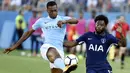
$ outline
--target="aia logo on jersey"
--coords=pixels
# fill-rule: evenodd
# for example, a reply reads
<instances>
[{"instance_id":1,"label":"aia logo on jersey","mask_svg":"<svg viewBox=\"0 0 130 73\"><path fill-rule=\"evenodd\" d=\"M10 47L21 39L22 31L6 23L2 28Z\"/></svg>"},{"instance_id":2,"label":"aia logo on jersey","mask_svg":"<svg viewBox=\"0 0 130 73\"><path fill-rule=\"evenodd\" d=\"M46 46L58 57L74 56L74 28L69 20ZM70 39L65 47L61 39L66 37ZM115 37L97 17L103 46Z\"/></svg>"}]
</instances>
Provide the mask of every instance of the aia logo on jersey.
<instances>
[{"instance_id":1,"label":"aia logo on jersey","mask_svg":"<svg viewBox=\"0 0 130 73\"><path fill-rule=\"evenodd\" d=\"M98 52L99 51L104 52L103 46L101 45L94 44L96 45L90 44L88 50L97 51Z\"/></svg>"},{"instance_id":2,"label":"aia logo on jersey","mask_svg":"<svg viewBox=\"0 0 130 73\"><path fill-rule=\"evenodd\" d=\"M105 38L102 38L101 41L103 44L107 41L106 40Z\"/></svg>"}]
</instances>

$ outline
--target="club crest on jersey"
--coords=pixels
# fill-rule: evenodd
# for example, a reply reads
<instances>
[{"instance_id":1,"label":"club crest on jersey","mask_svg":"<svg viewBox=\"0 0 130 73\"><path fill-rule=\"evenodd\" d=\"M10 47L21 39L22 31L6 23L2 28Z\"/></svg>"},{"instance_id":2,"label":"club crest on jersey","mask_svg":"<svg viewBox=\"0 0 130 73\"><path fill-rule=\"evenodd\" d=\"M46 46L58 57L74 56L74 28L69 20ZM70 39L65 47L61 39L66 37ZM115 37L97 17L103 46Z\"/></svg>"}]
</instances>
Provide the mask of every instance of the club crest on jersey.
<instances>
[{"instance_id":1,"label":"club crest on jersey","mask_svg":"<svg viewBox=\"0 0 130 73\"><path fill-rule=\"evenodd\" d=\"M105 38L102 38L101 41L103 44L107 41L106 40Z\"/></svg>"}]
</instances>

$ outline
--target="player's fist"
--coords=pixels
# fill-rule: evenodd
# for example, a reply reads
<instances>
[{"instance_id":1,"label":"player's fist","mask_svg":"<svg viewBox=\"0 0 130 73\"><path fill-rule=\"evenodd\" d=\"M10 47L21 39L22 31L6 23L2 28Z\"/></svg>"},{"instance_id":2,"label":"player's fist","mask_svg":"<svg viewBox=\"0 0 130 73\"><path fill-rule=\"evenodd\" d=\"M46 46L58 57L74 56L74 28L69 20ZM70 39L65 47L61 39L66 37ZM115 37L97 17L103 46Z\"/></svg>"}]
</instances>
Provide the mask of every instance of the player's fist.
<instances>
[{"instance_id":1,"label":"player's fist","mask_svg":"<svg viewBox=\"0 0 130 73\"><path fill-rule=\"evenodd\" d=\"M118 32L121 33L122 33L122 27L119 26L117 29Z\"/></svg>"},{"instance_id":2,"label":"player's fist","mask_svg":"<svg viewBox=\"0 0 130 73\"><path fill-rule=\"evenodd\" d=\"M65 25L66 21L58 21L57 25L59 25L57 26L61 28L64 23Z\"/></svg>"},{"instance_id":3,"label":"player's fist","mask_svg":"<svg viewBox=\"0 0 130 73\"><path fill-rule=\"evenodd\" d=\"M11 52L13 49L12 48L8 48L6 49L2 52L6 54L7 52L7 54Z\"/></svg>"},{"instance_id":4,"label":"player's fist","mask_svg":"<svg viewBox=\"0 0 130 73\"><path fill-rule=\"evenodd\" d=\"M118 23L119 26L118 27L116 30L117 32L122 33L122 24Z\"/></svg>"}]
</instances>

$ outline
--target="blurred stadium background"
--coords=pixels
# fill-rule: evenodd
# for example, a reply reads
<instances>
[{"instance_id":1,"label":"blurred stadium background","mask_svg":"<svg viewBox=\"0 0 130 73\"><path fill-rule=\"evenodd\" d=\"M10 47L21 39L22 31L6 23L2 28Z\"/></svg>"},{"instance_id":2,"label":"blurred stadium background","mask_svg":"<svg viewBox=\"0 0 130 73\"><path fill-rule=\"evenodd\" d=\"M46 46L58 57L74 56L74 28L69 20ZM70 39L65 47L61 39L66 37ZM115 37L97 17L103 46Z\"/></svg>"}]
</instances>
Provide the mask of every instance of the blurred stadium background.
<instances>
[{"instance_id":1,"label":"blurred stadium background","mask_svg":"<svg viewBox=\"0 0 130 73\"><path fill-rule=\"evenodd\" d=\"M37 11L37 18L44 17L48 16L47 15L46 8L46 3L52 0L0 0L0 73L43 73L43 71L47 73L49 73L49 71L48 67L49 67L48 63L43 60L40 58L38 57L41 55L37 54L39 56L37 57L34 53L31 57L32 53L30 51L32 47L31 46L31 38L27 39L22 45L22 49L17 49L19 50L11 53L12 54L7 55L3 55L2 52L4 49L9 47L15 43L18 39L19 37L19 33L16 32L19 32L15 29L17 28L16 22L17 22L16 18L19 14L19 10L20 12L22 10L24 15L23 17L23 21L25 22L24 26L22 26L24 32L28 30L30 26L30 19L33 15L34 10L36 13ZM92 18L92 12L95 11L96 13L96 15L101 14L102 14L106 15L109 19L109 23L108 30L111 30L117 19L116 18L121 15L125 16L126 23L127 22L130 26L130 0L53 0L57 2L59 10L59 15L62 15L74 17L78 19L79 19L79 12L81 12L85 14L83 16L86 22L85 25L86 33L88 30L88 26L89 22ZM118 62L111 62L111 59L110 61L113 68L113 73L130 73L130 31L127 35L127 51L126 66L124 70L120 70L120 63ZM85 73L85 64L84 59L83 59L79 61L79 65L78 69L74 72L72 73L78 73L82 71L84 71L81 73ZM75 36L75 32L77 33L78 29L74 29L73 27L69 28L72 29L69 31L68 29L67 33L68 35L71 31L72 33L70 34L74 37L73 38L66 36L67 38L65 39L73 40L79 36L76 34ZM41 40L41 36L43 39L44 35L44 32L42 36L41 34L36 40L41 44L44 40ZM66 49L65 52L68 52ZM36 46L35 43L34 46Z\"/></svg>"}]
</instances>

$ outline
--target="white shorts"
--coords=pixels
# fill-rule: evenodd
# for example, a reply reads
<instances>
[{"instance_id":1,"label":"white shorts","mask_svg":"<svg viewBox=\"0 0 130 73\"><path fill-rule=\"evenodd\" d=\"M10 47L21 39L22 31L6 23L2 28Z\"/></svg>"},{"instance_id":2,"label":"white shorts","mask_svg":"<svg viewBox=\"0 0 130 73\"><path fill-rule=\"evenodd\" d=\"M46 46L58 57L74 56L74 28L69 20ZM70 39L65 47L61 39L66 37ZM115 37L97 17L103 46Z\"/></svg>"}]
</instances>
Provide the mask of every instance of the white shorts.
<instances>
[{"instance_id":1,"label":"white shorts","mask_svg":"<svg viewBox=\"0 0 130 73\"><path fill-rule=\"evenodd\" d=\"M43 44L40 49L41 56L46 60L50 62L50 68L56 68L56 66L48 60L47 56L46 55L47 52L50 47L52 47L56 48L57 51L60 55L63 60L64 60L64 52L63 51L58 49L54 46L50 44Z\"/></svg>"}]
</instances>

